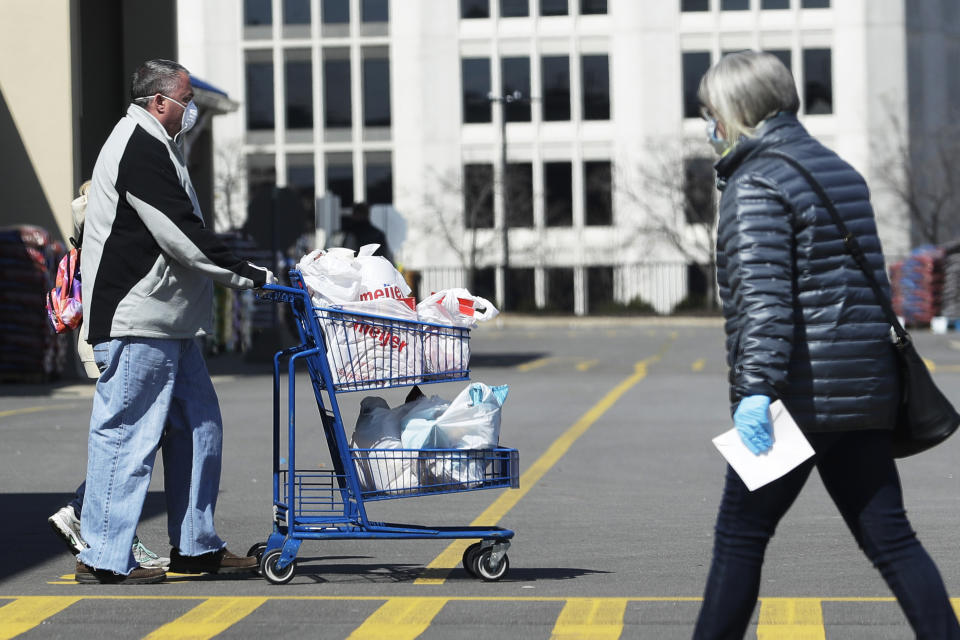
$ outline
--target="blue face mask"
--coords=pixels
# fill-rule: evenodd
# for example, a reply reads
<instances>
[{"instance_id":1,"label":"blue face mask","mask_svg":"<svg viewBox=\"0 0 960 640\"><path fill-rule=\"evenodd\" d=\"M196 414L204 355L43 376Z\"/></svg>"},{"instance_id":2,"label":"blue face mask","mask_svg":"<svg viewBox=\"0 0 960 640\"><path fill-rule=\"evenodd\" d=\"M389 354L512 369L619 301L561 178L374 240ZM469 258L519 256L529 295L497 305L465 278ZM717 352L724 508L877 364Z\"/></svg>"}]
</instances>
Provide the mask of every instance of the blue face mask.
<instances>
[{"instance_id":1,"label":"blue face mask","mask_svg":"<svg viewBox=\"0 0 960 640\"><path fill-rule=\"evenodd\" d=\"M706 124L706 131L709 142L716 152L721 155L727 151L730 146L730 143L719 135L718 130L718 121L714 118L708 116Z\"/></svg>"}]
</instances>

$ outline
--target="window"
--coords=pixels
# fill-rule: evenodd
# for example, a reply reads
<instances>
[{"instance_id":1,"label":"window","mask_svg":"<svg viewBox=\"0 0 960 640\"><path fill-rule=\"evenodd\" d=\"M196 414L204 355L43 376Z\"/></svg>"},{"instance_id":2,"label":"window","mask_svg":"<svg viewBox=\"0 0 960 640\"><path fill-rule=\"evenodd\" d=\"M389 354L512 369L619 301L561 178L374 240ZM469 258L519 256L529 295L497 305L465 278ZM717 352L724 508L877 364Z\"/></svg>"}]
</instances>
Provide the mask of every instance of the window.
<instances>
[{"instance_id":1,"label":"window","mask_svg":"<svg viewBox=\"0 0 960 640\"><path fill-rule=\"evenodd\" d=\"M830 0L801 0L801 8L807 9L828 8L830 7Z\"/></svg>"},{"instance_id":2,"label":"window","mask_svg":"<svg viewBox=\"0 0 960 640\"><path fill-rule=\"evenodd\" d=\"M790 9L790 0L762 0L761 5L761 9L766 10L775 10Z\"/></svg>"},{"instance_id":3,"label":"window","mask_svg":"<svg viewBox=\"0 0 960 640\"><path fill-rule=\"evenodd\" d=\"M791 50L770 50L766 52L777 57L784 65L788 70L792 70L791 55Z\"/></svg>"},{"instance_id":4,"label":"window","mask_svg":"<svg viewBox=\"0 0 960 640\"><path fill-rule=\"evenodd\" d=\"M542 96L543 120L548 121L570 121L571 106L570 97L569 66L569 56L544 56L541 60Z\"/></svg>"},{"instance_id":5,"label":"window","mask_svg":"<svg viewBox=\"0 0 960 640\"><path fill-rule=\"evenodd\" d=\"M588 120L608 120L610 116L609 64L607 55L583 55L581 61L583 85L583 119Z\"/></svg>"},{"instance_id":6,"label":"window","mask_svg":"<svg viewBox=\"0 0 960 640\"><path fill-rule=\"evenodd\" d=\"M274 101L274 81L272 55L271 51L257 51L247 51L245 72L246 86L246 106L247 130L268 130L275 128Z\"/></svg>"},{"instance_id":7,"label":"window","mask_svg":"<svg viewBox=\"0 0 960 640\"><path fill-rule=\"evenodd\" d=\"M460 0L461 19L469 19L490 18L489 4L489 0Z\"/></svg>"},{"instance_id":8,"label":"window","mask_svg":"<svg viewBox=\"0 0 960 640\"><path fill-rule=\"evenodd\" d=\"M380 50L373 49L364 51L363 66L363 114L365 127L391 127L390 71L388 53L386 49Z\"/></svg>"},{"instance_id":9,"label":"window","mask_svg":"<svg viewBox=\"0 0 960 640\"><path fill-rule=\"evenodd\" d=\"M352 158L350 153L329 153L326 157L326 180L327 190L340 198L341 207L351 207L354 202L353 173Z\"/></svg>"},{"instance_id":10,"label":"window","mask_svg":"<svg viewBox=\"0 0 960 640\"><path fill-rule=\"evenodd\" d=\"M803 54L804 92L804 114L833 114L832 95L831 49L804 49Z\"/></svg>"},{"instance_id":11,"label":"window","mask_svg":"<svg viewBox=\"0 0 960 640\"><path fill-rule=\"evenodd\" d=\"M326 128L350 128L352 124L351 77L350 70L349 48L338 49L330 48L323 51L323 75L325 106L324 124Z\"/></svg>"},{"instance_id":12,"label":"window","mask_svg":"<svg viewBox=\"0 0 960 640\"><path fill-rule=\"evenodd\" d=\"M268 26L272 24L271 0L244 0L244 26Z\"/></svg>"},{"instance_id":13,"label":"window","mask_svg":"<svg viewBox=\"0 0 960 640\"><path fill-rule=\"evenodd\" d=\"M704 12L709 11L709 0L681 0L681 12Z\"/></svg>"},{"instance_id":14,"label":"window","mask_svg":"<svg viewBox=\"0 0 960 640\"><path fill-rule=\"evenodd\" d=\"M516 91L520 92L521 99L503 103L507 122L531 121L530 94L530 60L526 57L506 57L501 59L502 95L507 96Z\"/></svg>"},{"instance_id":15,"label":"window","mask_svg":"<svg viewBox=\"0 0 960 640\"><path fill-rule=\"evenodd\" d=\"M289 50L285 52L285 63L284 67L285 81L285 93L286 127L290 129L312 129L313 125L312 75L311 52L307 49L301 50Z\"/></svg>"},{"instance_id":16,"label":"window","mask_svg":"<svg viewBox=\"0 0 960 640\"><path fill-rule=\"evenodd\" d=\"M544 269L546 289L546 310L570 313L574 312L574 269L567 267L553 267Z\"/></svg>"},{"instance_id":17,"label":"window","mask_svg":"<svg viewBox=\"0 0 960 640\"><path fill-rule=\"evenodd\" d=\"M591 266L586 268L587 284L587 296L588 312L593 313L610 309L614 302L614 266Z\"/></svg>"},{"instance_id":18,"label":"window","mask_svg":"<svg viewBox=\"0 0 960 640\"><path fill-rule=\"evenodd\" d=\"M545 227L573 226L572 212L573 195L572 188L572 162L545 162L544 170Z\"/></svg>"},{"instance_id":19,"label":"window","mask_svg":"<svg viewBox=\"0 0 960 640\"><path fill-rule=\"evenodd\" d=\"M540 0L540 16L553 16L568 15L568 4L567 0Z\"/></svg>"},{"instance_id":20,"label":"window","mask_svg":"<svg viewBox=\"0 0 960 640\"><path fill-rule=\"evenodd\" d=\"M466 229L487 228L493 228L494 224L493 194L494 174L492 164L465 164L464 169L464 225Z\"/></svg>"},{"instance_id":21,"label":"window","mask_svg":"<svg viewBox=\"0 0 960 640\"><path fill-rule=\"evenodd\" d=\"M348 24L350 19L349 12L349 0L322 0L322 7L321 12L323 24Z\"/></svg>"},{"instance_id":22,"label":"window","mask_svg":"<svg viewBox=\"0 0 960 640\"><path fill-rule=\"evenodd\" d=\"M601 14L607 14L607 0L580 0L580 15Z\"/></svg>"},{"instance_id":23,"label":"window","mask_svg":"<svg viewBox=\"0 0 960 640\"><path fill-rule=\"evenodd\" d=\"M733 11L750 10L750 0L721 0L721 10L726 11Z\"/></svg>"},{"instance_id":24,"label":"window","mask_svg":"<svg viewBox=\"0 0 960 640\"><path fill-rule=\"evenodd\" d=\"M682 52L683 113L685 118L695 118L700 116L700 104L697 95L700 81L702 77L710 67L710 52Z\"/></svg>"},{"instance_id":25,"label":"window","mask_svg":"<svg viewBox=\"0 0 960 640\"><path fill-rule=\"evenodd\" d=\"M362 0L361 9L361 21L365 23L378 22L389 22L389 16L388 0Z\"/></svg>"},{"instance_id":26,"label":"window","mask_svg":"<svg viewBox=\"0 0 960 640\"><path fill-rule=\"evenodd\" d=\"M691 157L684 159L684 181L683 185L684 199L684 213L687 224L713 225L715 216L714 195L716 191L713 166L714 160L708 157Z\"/></svg>"},{"instance_id":27,"label":"window","mask_svg":"<svg viewBox=\"0 0 960 640\"><path fill-rule=\"evenodd\" d=\"M391 157L389 152L370 152L365 155L365 182L366 202L371 205L378 204L391 204L393 200L392 171Z\"/></svg>"},{"instance_id":28,"label":"window","mask_svg":"<svg viewBox=\"0 0 960 640\"><path fill-rule=\"evenodd\" d=\"M515 17L525 17L529 16L529 11L528 0L500 0L500 16L504 18Z\"/></svg>"},{"instance_id":29,"label":"window","mask_svg":"<svg viewBox=\"0 0 960 640\"><path fill-rule=\"evenodd\" d=\"M488 97L491 90L491 73L490 60L486 58L464 58L461 65L462 71L462 81L463 123L486 123L492 121L492 113L490 101Z\"/></svg>"},{"instance_id":30,"label":"window","mask_svg":"<svg viewBox=\"0 0 960 640\"><path fill-rule=\"evenodd\" d=\"M508 203L508 227L533 227L533 186L532 163L508 163L506 173L506 195Z\"/></svg>"},{"instance_id":31,"label":"window","mask_svg":"<svg viewBox=\"0 0 960 640\"><path fill-rule=\"evenodd\" d=\"M284 24L291 25L309 25L311 21L310 4L310 0L283 0L283 18Z\"/></svg>"},{"instance_id":32,"label":"window","mask_svg":"<svg viewBox=\"0 0 960 640\"><path fill-rule=\"evenodd\" d=\"M507 294L506 298L511 311L520 312L536 312L535 293L535 273L533 268L522 268L510 267L505 274L505 283Z\"/></svg>"},{"instance_id":33,"label":"window","mask_svg":"<svg viewBox=\"0 0 960 640\"><path fill-rule=\"evenodd\" d=\"M272 189L276 183L275 157L271 154L254 153L247 156L246 160L248 200L252 200L256 195L266 189Z\"/></svg>"},{"instance_id":34,"label":"window","mask_svg":"<svg viewBox=\"0 0 960 640\"><path fill-rule=\"evenodd\" d=\"M611 163L607 161L585 161L584 166L585 212L585 223L589 226L603 226L612 224L612 186Z\"/></svg>"},{"instance_id":35,"label":"window","mask_svg":"<svg viewBox=\"0 0 960 640\"><path fill-rule=\"evenodd\" d=\"M314 220L315 198L315 172L312 154L288 154L287 159L287 183L298 195L304 212L309 217L303 222L312 224Z\"/></svg>"}]
</instances>

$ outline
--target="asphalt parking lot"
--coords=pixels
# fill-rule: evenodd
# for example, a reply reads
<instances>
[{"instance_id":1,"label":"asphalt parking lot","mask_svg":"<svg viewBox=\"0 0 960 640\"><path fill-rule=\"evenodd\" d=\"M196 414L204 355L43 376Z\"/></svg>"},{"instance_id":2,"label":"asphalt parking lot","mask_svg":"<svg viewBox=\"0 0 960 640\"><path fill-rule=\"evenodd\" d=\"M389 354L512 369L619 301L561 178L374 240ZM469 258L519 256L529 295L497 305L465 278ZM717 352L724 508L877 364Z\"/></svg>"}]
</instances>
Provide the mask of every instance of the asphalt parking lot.
<instances>
[{"instance_id":1,"label":"asphalt parking lot","mask_svg":"<svg viewBox=\"0 0 960 640\"><path fill-rule=\"evenodd\" d=\"M290 633L325 638L689 638L706 575L724 465L709 440L729 427L721 327L716 321L675 319L574 321L517 318L477 329L472 337L472 379L510 386L499 440L520 451L521 487L384 501L367 507L375 519L426 525L494 524L515 530L508 575L496 583L472 579L459 564L461 542L384 540L304 541L291 583L273 586L260 577L170 576L165 584L138 587L78 585L73 579L74 560L47 529L46 517L65 502L84 474L91 384L0 386L0 500L7 516L0 553L0 638L149 638L269 637ZM818 480L813 477L771 543L753 629L762 638L907 638L911 633L883 581L856 546ZM217 519L220 534L237 553L266 538L271 529L271 365L218 355L209 359L224 417L224 469ZM960 608L960 566L955 533L960 527L959 438L900 464L908 512L924 544L939 565L956 608ZM917 342L945 393L960 404L960 337L917 332ZM330 464L310 386L304 378L297 383L298 459L321 468ZM167 554L162 474L156 469L139 532L146 545ZM348 435L365 392L338 396ZM424 389L450 399L464 383L445 383ZM402 401L405 388L382 392L391 405Z\"/></svg>"}]
</instances>

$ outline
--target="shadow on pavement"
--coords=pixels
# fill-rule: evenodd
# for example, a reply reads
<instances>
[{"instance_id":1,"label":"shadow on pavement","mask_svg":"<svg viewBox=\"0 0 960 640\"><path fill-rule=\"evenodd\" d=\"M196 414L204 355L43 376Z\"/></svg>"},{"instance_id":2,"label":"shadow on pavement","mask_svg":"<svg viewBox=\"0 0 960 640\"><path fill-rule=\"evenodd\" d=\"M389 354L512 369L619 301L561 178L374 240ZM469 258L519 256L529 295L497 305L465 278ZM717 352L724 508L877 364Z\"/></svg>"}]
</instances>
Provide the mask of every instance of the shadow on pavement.
<instances>
[{"instance_id":1,"label":"shadow on pavement","mask_svg":"<svg viewBox=\"0 0 960 640\"><path fill-rule=\"evenodd\" d=\"M68 552L64 544L51 530L47 518L68 502L73 495L69 493L2 493L0 497L0 512L12 517L0 531L0 581L6 579L55 557L68 557ZM150 492L146 499L141 519L145 520L167 511L163 492Z\"/></svg>"},{"instance_id":2,"label":"shadow on pavement","mask_svg":"<svg viewBox=\"0 0 960 640\"><path fill-rule=\"evenodd\" d=\"M520 352L492 353L472 352L469 363L471 368L483 367L492 368L496 368L500 367L505 368L514 367L543 358L550 354L543 352L534 352L526 353Z\"/></svg>"}]
</instances>

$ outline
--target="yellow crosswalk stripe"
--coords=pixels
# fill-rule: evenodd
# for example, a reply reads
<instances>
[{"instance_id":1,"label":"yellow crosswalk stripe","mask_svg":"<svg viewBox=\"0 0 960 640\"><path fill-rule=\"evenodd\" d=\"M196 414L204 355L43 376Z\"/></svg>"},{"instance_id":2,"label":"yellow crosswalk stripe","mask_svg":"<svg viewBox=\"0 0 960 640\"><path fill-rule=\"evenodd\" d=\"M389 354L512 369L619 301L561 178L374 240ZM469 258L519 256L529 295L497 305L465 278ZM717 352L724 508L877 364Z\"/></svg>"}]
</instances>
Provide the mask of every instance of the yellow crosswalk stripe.
<instances>
[{"instance_id":1,"label":"yellow crosswalk stripe","mask_svg":"<svg viewBox=\"0 0 960 640\"><path fill-rule=\"evenodd\" d=\"M368 618L349 636L346 640L380 640L387 638L394 640L413 640L426 630L447 601L447 598L395 598L389 600Z\"/></svg>"},{"instance_id":2,"label":"yellow crosswalk stripe","mask_svg":"<svg viewBox=\"0 0 960 640\"><path fill-rule=\"evenodd\" d=\"M0 640L8 640L33 628L45 620L78 601L81 597L37 596L24 596L0 608Z\"/></svg>"},{"instance_id":3,"label":"yellow crosswalk stripe","mask_svg":"<svg viewBox=\"0 0 960 640\"><path fill-rule=\"evenodd\" d=\"M525 372L537 369L551 362L555 358L547 357L543 357L531 361L517 366L516 368L518 371Z\"/></svg>"},{"instance_id":4,"label":"yellow crosswalk stripe","mask_svg":"<svg viewBox=\"0 0 960 640\"><path fill-rule=\"evenodd\" d=\"M250 614L268 599L263 597L211 597L182 616L160 627L147 636L145 640L204 640L214 637Z\"/></svg>"},{"instance_id":5,"label":"yellow crosswalk stripe","mask_svg":"<svg viewBox=\"0 0 960 640\"><path fill-rule=\"evenodd\" d=\"M757 640L825 640L825 632L820 598L762 598L757 631Z\"/></svg>"},{"instance_id":6,"label":"yellow crosswalk stripe","mask_svg":"<svg viewBox=\"0 0 960 640\"><path fill-rule=\"evenodd\" d=\"M628 600L624 598L588 598L584 599L569 600L561 612L550 636L551 640L617 640L622 635L624 614Z\"/></svg>"}]
</instances>

